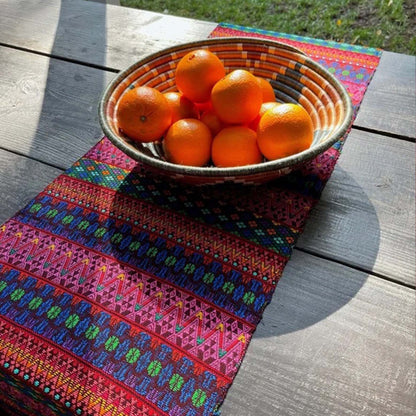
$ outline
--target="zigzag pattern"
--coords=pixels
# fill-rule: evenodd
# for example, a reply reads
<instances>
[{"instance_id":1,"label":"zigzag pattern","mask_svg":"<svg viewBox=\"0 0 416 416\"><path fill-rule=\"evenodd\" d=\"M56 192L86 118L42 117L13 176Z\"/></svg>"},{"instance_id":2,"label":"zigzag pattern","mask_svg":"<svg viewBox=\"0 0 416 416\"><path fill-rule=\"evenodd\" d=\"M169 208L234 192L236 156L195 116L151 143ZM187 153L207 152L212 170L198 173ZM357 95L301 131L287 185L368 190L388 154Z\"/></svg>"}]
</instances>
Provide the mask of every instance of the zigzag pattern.
<instances>
[{"instance_id":1,"label":"zigzag pattern","mask_svg":"<svg viewBox=\"0 0 416 416\"><path fill-rule=\"evenodd\" d=\"M123 152L116 147L112 146L108 138L105 137L88 151L85 155L86 158L91 159L105 163L105 164L120 168L124 170L132 171L133 169L136 171L141 171L141 173L145 173L145 169L136 161L135 161L129 157Z\"/></svg>"},{"instance_id":2,"label":"zigzag pattern","mask_svg":"<svg viewBox=\"0 0 416 416\"><path fill-rule=\"evenodd\" d=\"M183 287L195 295L217 305L235 315L243 317L247 322L254 323L258 321L262 309L269 300L271 291L264 292L262 283L240 275L232 270L228 272L218 262L204 263L202 259L194 256L187 257L186 251L179 251L174 247L167 251L165 246L157 248L157 240L151 243L142 240L139 248L129 253L130 257L121 257L133 268L122 266L117 258L117 253L114 249L112 239L108 244L109 249L105 250L101 247L102 252L109 252L107 256L95 257L95 251L66 241L56 236L51 237L47 233L24 226L12 220L3 234L3 243L5 247L2 251L7 258L23 269L27 269L34 273L53 275L61 282L67 282L66 275L70 266L73 274L87 271L94 275L100 272L100 268L114 264L111 272L117 275L124 272L124 267L128 270L125 274L132 276L133 281L137 280L136 275L139 270L155 277L160 277L178 287ZM35 251L37 254L36 258L32 257ZM91 288L90 297L95 289ZM124 242L120 238L119 245ZM165 253L158 257L159 252ZM76 290L74 285L71 289Z\"/></svg>"},{"instance_id":3,"label":"zigzag pattern","mask_svg":"<svg viewBox=\"0 0 416 416\"><path fill-rule=\"evenodd\" d=\"M159 339L154 338L143 332L134 335L129 331L130 326L121 321L117 322L108 314L99 312L91 318L90 307L87 303L65 293L62 295L56 294L54 289L47 291L47 286L41 286L31 277L22 281L22 277L12 271L2 278L9 285L1 290L2 305L0 311L3 316L26 328L28 331L18 331L19 336L22 332L32 331L37 335L41 335L44 341L52 341L79 358L69 364L71 368L65 367L66 374L72 382L88 370L87 363L96 369L94 387L88 384L90 392L96 392L101 397L99 389L106 388L106 376L112 376L133 391L139 392L142 397L147 399L146 404L154 402L151 398L161 386L166 385L171 380L180 377L181 385L166 392L165 402L157 405L164 411L168 411L170 402L181 403L181 411L192 407L195 394L199 395L199 389L194 386L201 385L207 387L202 404L206 406L210 400L209 387L225 386L231 380L218 374L218 377L208 370L206 364L198 360L191 361L183 352L173 350ZM86 397L78 395L78 386L62 380L58 387L65 385L65 398L80 402ZM36 351L39 362L43 361L54 371L54 362L61 357L54 351ZM33 294L32 299L41 299L48 309L43 312L43 307L32 307L26 303L31 298L28 294ZM8 344L7 349L9 356L5 358L18 364L13 358L13 351ZM18 279L22 283L21 288L16 289ZM45 383L56 374L48 374ZM29 378L36 378L36 374L28 374ZM61 362L66 363L65 352ZM48 369L42 367L41 372L46 373ZM104 376L101 380L97 379L100 373Z\"/></svg>"},{"instance_id":4,"label":"zigzag pattern","mask_svg":"<svg viewBox=\"0 0 416 416\"><path fill-rule=\"evenodd\" d=\"M31 229L27 230L16 223L16 227L6 230L0 238L1 247L0 254L8 263L19 267L32 275L59 286L96 304L104 306L110 311L116 312L131 322L157 334L184 349L197 359L202 357L211 366L231 378L237 370L235 364L242 355L253 327L245 321L236 319L234 316L213 307L208 303L188 293L179 291L172 285L126 266L121 265L112 259L100 258L79 247L66 242L59 242L55 238L55 243L49 244L47 237ZM217 347L214 351L208 346L214 339ZM207 351L211 351L212 357L207 357ZM55 249L58 242L61 250Z\"/></svg>"},{"instance_id":5,"label":"zigzag pattern","mask_svg":"<svg viewBox=\"0 0 416 416\"><path fill-rule=\"evenodd\" d=\"M4 337L0 342L0 365L24 379L33 381L32 390L37 399L42 398L41 392L46 393L48 399L47 404L53 403L60 414L102 416L127 416L132 415L151 416L160 414L146 404L140 402L133 394L129 394L107 378L98 375L94 370L90 370L77 360L53 346L27 332L18 331L5 321L0 318L0 330ZM59 367L51 363L59 362ZM13 397L17 392L13 390ZM24 374L20 374L23 369ZM23 400L27 400L26 395Z\"/></svg>"},{"instance_id":6,"label":"zigzag pattern","mask_svg":"<svg viewBox=\"0 0 416 416\"><path fill-rule=\"evenodd\" d=\"M264 217L260 217L249 210L243 210L234 204L228 203L221 198L214 198L209 191L201 193L197 192L194 188L172 183L160 182L156 188L156 179L146 176L138 178L130 172L89 159L81 158L66 172L69 177L80 178L84 181L112 189L116 189L119 193L153 203L163 208L175 211L219 229L238 236L261 246L270 249L283 256L290 256L295 241L298 233L289 227ZM191 235L191 220L186 227ZM227 188L218 187L215 193L220 189L227 193ZM290 242L285 240L290 235Z\"/></svg>"},{"instance_id":7,"label":"zigzag pattern","mask_svg":"<svg viewBox=\"0 0 416 416\"><path fill-rule=\"evenodd\" d=\"M259 270L263 271L261 281L265 284L276 285L283 267L287 261L287 256L281 257L243 239L236 241L235 237L197 221L192 221L188 218L174 212L167 213L156 205L122 195L115 191L104 188L99 188L98 193L95 185L77 181L72 178L62 175L47 187L43 194L51 198L45 204L51 204L51 209L62 201L66 204L66 208L68 215L76 208L83 207L86 213L88 209L98 214L98 222L105 222L109 216L119 223L127 222L134 227L141 227L157 236L161 236L174 244L181 244L189 250L214 257L226 265L229 259L236 259L229 265L243 273L247 273L256 278ZM290 215L306 214L303 204L302 206L294 206L294 210ZM286 243L293 244L295 239L291 236L286 236ZM141 212L140 218L136 218L135 213ZM276 212L276 206L268 210ZM77 198L78 203L72 202Z\"/></svg>"}]
</instances>

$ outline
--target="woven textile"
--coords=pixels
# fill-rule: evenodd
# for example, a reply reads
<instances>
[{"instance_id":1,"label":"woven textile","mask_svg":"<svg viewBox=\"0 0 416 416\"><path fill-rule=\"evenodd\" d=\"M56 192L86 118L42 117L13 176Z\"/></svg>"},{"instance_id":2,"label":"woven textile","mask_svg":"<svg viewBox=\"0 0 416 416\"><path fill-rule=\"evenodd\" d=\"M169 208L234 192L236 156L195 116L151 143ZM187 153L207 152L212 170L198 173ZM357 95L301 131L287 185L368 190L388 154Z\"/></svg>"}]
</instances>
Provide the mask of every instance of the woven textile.
<instances>
[{"instance_id":1,"label":"woven textile","mask_svg":"<svg viewBox=\"0 0 416 416\"><path fill-rule=\"evenodd\" d=\"M0 407L19 415L134 415L207 416L216 413L239 368L251 338L274 291L308 215L330 176L341 150L344 139L301 170L271 183L253 187L230 185L196 188L153 177L104 138L12 218L0 227ZM288 42L303 50L337 76L347 88L357 109L378 62L379 51L220 24L211 36L264 36Z\"/></svg>"}]
</instances>

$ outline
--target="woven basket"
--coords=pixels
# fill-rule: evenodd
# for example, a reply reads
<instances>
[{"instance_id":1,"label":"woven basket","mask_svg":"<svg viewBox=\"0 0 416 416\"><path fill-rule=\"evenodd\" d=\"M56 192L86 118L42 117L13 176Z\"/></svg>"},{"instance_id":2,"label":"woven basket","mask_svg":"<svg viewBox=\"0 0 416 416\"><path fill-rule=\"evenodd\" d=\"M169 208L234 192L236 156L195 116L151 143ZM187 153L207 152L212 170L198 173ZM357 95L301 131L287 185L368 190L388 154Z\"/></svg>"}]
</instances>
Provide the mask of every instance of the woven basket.
<instances>
[{"instance_id":1,"label":"woven basket","mask_svg":"<svg viewBox=\"0 0 416 416\"><path fill-rule=\"evenodd\" d=\"M262 183L289 173L307 161L328 149L346 133L352 120L352 107L350 99L344 87L325 69L297 49L279 42L252 38L214 38L206 40L184 44L169 48L148 56L124 70L109 84L102 97L99 108L100 122L104 132L113 143L128 155L143 164L154 173L192 184L212 184L226 182L249 183ZM174 164L166 161L160 143L138 144L119 133L115 119L115 108L124 91L132 85L145 85L156 88L162 92L175 91L175 69L178 62L186 53L199 48L206 48L217 55L223 62L227 72L240 68L247 69L255 75L268 79L274 88L277 101L298 103L306 109L312 118L314 129L314 139L310 148L292 156L248 166L229 168L221 168L212 166L202 167L192 167Z\"/></svg>"}]
</instances>

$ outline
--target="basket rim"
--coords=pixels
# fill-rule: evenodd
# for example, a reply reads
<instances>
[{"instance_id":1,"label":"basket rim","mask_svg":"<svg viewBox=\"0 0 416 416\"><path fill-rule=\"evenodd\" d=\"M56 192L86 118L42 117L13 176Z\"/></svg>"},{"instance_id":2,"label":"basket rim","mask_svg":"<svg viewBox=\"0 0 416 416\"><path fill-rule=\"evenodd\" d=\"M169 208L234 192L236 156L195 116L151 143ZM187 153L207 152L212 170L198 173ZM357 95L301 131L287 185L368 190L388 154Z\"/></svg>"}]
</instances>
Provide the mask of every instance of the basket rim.
<instances>
[{"instance_id":1,"label":"basket rim","mask_svg":"<svg viewBox=\"0 0 416 416\"><path fill-rule=\"evenodd\" d=\"M330 72L299 49L283 42L253 37L225 37L223 38L211 38L178 44L161 50L157 52L148 54L118 73L105 89L101 97L98 108L99 121L102 129L107 138L116 146L133 159L160 170L166 173L183 176L191 175L198 177L243 177L249 175L265 173L281 170L303 163L315 157L335 144L348 130L352 124L353 114L351 99L344 85L333 76ZM106 119L106 107L108 100L120 82L138 68L161 56L185 49L222 44L234 44L236 43L260 44L290 51L301 55L306 64L331 83L339 95L344 106L345 114L343 121L332 134L331 138L325 141L296 154L279 159L266 161L256 164L233 167L220 167L210 166L198 167L175 164L158 158L146 155L127 143L124 139L113 132Z\"/></svg>"}]
</instances>

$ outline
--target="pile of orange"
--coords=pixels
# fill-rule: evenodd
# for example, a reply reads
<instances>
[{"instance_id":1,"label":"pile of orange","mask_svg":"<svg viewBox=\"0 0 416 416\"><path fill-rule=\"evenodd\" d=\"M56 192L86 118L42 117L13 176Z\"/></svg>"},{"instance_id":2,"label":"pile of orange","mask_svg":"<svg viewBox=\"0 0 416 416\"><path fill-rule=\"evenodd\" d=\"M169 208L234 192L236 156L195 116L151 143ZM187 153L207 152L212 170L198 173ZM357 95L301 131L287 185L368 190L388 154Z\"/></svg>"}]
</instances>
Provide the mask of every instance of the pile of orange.
<instances>
[{"instance_id":1,"label":"pile of orange","mask_svg":"<svg viewBox=\"0 0 416 416\"><path fill-rule=\"evenodd\" d=\"M167 160L173 163L192 166L205 166L211 163L219 167L241 166L260 163L265 159L272 160L295 154L310 147L313 137L313 123L307 111L301 105L286 103L276 103L273 87L266 79L255 76L247 70L237 69L227 73L222 62L215 54L205 49L198 49L187 54L179 61L175 73L177 92L160 93L157 89L145 86L137 86L126 91L122 96L116 108L117 122L120 132L139 142L161 141Z\"/></svg>"}]
</instances>

